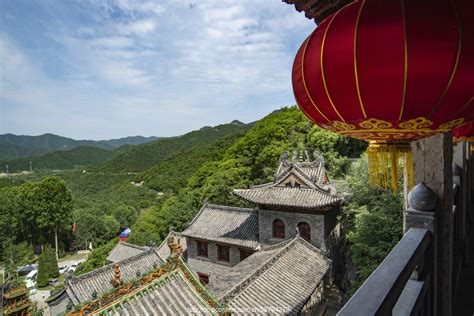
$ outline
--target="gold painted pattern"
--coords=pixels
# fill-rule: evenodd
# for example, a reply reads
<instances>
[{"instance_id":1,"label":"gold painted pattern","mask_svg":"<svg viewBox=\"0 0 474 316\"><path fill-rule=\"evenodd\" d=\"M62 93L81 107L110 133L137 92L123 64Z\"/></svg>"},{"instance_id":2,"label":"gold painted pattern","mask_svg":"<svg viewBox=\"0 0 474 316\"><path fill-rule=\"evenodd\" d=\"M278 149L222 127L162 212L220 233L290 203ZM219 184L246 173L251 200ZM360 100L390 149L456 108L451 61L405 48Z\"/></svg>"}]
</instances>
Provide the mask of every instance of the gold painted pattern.
<instances>
[{"instance_id":1,"label":"gold painted pattern","mask_svg":"<svg viewBox=\"0 0 474 316\"><path fill-rule=\"evenodd\" d=\"M326 39L327 33L332 23L340 11L339 11L334 14L334 15L330 21L326 29L325 30L324 35L322 40L320 56L320 62L321 74L324 88L329 101L335 112L341 120L345 122L344 118L341 116L333 102L327 87L327 84L325 79L324 68L323 57L325 41Z\"/></svg>"},{"instance_id":2,"label":"gold painted pattern","mask_svg":"<svg viewBox=\"0 0 474 316\"><path fill-rule=\"evenodd\" d=\"M443 124L436 128L431 128L434 124L433 122L423 117L419 117L398 124L398 126L395 126L390 122L373 118L361 122L356 125L338 121L334 121L327 125L323 125L324 128L343 135L364 140L409 140L441 133L446 132L464 123L464 118L456 119Z\"/></svg>"}]
</instances>

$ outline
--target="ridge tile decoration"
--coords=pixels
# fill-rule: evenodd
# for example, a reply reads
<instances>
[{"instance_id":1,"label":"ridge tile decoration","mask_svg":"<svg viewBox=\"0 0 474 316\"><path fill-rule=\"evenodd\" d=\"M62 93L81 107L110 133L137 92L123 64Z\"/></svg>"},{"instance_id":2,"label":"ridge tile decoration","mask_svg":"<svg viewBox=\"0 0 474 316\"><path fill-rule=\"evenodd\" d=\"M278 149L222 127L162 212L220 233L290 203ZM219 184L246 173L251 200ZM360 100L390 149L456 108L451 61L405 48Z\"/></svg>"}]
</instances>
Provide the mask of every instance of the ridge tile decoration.
<instances>
[{"instance_id":1,"label":"ridge tile decoration","mask_svg":"<svg viewBox=\"0 0 474 316\"><path fill-rule=\"evenodd\" d=\"M114 276L115 265L118 264L120 268L122 282L129 282L137 277L137 273L142 274L154 269L155 266L160 265L163 261L158 254L155 248L150 248L142 253L118 262L110 264L106 266L76 277L66 280L66 292L74 305L79 305L91 299L94 292L99 295L111 291L114 287L111 281Z\"/></svg>"},{"instance_id":2,"label":"ridge tile decoration","mask_svg":"<svg viewBox=\"0 0 474 316\"><path fill-rule=\"evenodd\" d=\"M269 207L283 207L316 211L328 211L344 203L343 197L332 194L331 189L328 185L328 180L324 166L324 159L316 153L314 162L310 162L308 156L307 161L298 161L295 156L293 161L289 162L286 156L282 157L277 173L273 182L261 185L253 186L248 189L234 189L232 193L252 203Z\"/></svg>"},{"instance_id":3,"label":"ridge tile decoration","mask_svg":"<svg viewBox=\"0 0 474 316\"><path fill-rule=\"evenodd\" d=\"M139 279L129 282L91 302L86 304L67 314L71 316L86 315L132 315L147 314L178 315L191 314L210 315L218 315L225 314L226 308L217 301L200 283L185 265L180 257L182 252L182 247L171 239L168 244L171 249L171 253L166 262L154 270L146 274Z\"/></svg>"}]
</instances>

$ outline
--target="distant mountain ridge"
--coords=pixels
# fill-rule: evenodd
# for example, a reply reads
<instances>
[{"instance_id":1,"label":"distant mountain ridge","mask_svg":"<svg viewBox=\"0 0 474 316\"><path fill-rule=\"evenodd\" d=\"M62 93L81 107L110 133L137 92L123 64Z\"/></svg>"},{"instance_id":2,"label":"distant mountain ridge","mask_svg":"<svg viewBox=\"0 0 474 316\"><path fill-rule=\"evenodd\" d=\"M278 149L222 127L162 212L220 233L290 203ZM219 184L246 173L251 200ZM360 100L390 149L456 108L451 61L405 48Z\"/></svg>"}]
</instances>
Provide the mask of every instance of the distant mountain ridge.
<instances>
[{"instance_id":1,"label":"distant mountain ridge","mask_svg":"<svg viewBox=\"0 0 474 316\"><path fill-rule=\"evenodd\" d=\"M137 145L159 139L159 137L155 137L131 136L117 139L93 141L94 140L77 140L48 133L38 136L34 136L7 134L0 135L0 160L10 160L18 158L30 157L60 150L69 150L81 146L87 146L111 150L126 145Z\"/></svg>"},{"instance_id":2,"label":"distant mountain ridge","mask_svg":"<svg viewBox=\"0 0 474 316\"><path fill-rule=\"evenodd\" d=\"M248 124L235 120L229 123L218 125L213 127L207 126L180 136L165 138L135 136L104 141L76 140L51 134L46 134L38 136L19 136L11 134L0 135L0 171L5 171L8 164L10 174L22 171L28 171L31 160L34 170L67 170L79 167L110 172L140 172L152 167L158 163L174 156L185 154L194 149L212 145L225 138L243 134L252 127L254 123ZM191 151L192 153L202 157L196 157L194 164L211 154L210 152ZM216 151L219 146L209 147Z\"/></svg>"}]
</instances>

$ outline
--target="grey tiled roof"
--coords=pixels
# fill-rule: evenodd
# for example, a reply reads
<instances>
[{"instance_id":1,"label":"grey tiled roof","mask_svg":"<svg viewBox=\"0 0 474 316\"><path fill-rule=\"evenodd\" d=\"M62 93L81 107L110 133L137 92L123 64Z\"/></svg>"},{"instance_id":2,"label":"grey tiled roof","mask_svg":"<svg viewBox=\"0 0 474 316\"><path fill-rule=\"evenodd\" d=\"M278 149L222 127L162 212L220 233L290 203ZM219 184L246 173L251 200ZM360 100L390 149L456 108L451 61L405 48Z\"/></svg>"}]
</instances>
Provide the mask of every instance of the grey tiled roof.
<instances>
[{"instance_id":1,"label":"grey tiled roof","mask_svg":"<svg viewBox=\"0 0 474 316\"><path fill-rule=\"evenodd\" d=\"M242 309L255 309L261 308L261 312L266 308L281 308L276 314L289 314L296 315L301 309L318 286L329 270L330 262L318 249L300 237L296 238L285 244L254 272L227 292L221 299L221 303L228 303L231 308L235 310L237 314L241 314ZM268 310L265 314L270 314Z\"/></svg>"},{"instance_id":2,"label":"grey tiled roof","mask_svg":"<svg viewBox=\"0 0 474 316\"><path fill-rule=\"evenodd\" d=\"M292 240L288 240L271 246L262 246L262 250L256 252L233 267L198 259L190 258L188 260L188 266L195 272L201 272L210 275L209 284L205 286L217 297L222 297L234 286L240 283L260 268L281 250L284 245L288 244Z\"/></svg>"},{"instance_id":3,"label":"grey tiled roof","mask_svg":"<svg viewBox=\"0 0 474 316\"><path fill-rule=\"evenodd\" d=\"M327 207L331 207L343 203L343 198L332 194L329 188L322 188L321 177L317 175L318 170L314 171L314 175L303 169L312 169L305 166L301 168L296 164L291 163L288 167L280 167L274 182L261 185L254 186L249 189L234 189L233 193L242 198L248 201L259 205L287 207L293 207L310 210L323 210ZM286 181L291 177L297 179L301 186L287 186ZM322 168L322 174L324 178L325 172L323 166Z\"/></svg>"},{"instance_id":4,"label":"grey tiled roof","mask_svg":"<svg viewBox=\"0 0 474 316\"><path fill-rule=\"evenodd\" d=\"M333 195L327 192L315 189L300 187L271 186L270 186L247 189L236 189L233 191L236 195L241 197L250 202L262 205L296 207L304 209L321 209L325 207L337 205L341 204L344 201L342 197Z\"/></svg>"},{"instance_id":5,"label":"grey tiled roof","mask_svg":"<svg viewBox=\"0 0 474 316\"><path fill-rule=\"evenodd\" d=\"M192 284L188 281L181 271L175 271L169 275L156 281L149 285L138 294L134 295L115 304L114 308L108 308L105 314L108 315L203 315L209 315L208 306L199 296L194 289Z\"/></svg>"},{"instance_id":6,"label":"grey tiled roof","mask_svg":"<svg viewBox=\"0 0 474 316\"><path fill-rule=\"evenodd\" d=\"M287 157L280 159L280 164L275 175L276 180L280 178L284 173L290 169L295 167L304 173L306 177L314 183L321 185L324 183L326 174L324 159L321 155L315 153L314 155L315 161L301 161L297 159L290 162Z\"/></svg>"},{"instance_id":7,"label":"grey tiled roof","mask_svg":"<svg viewBox=\"0 0 474 316\"><path fill-rule=\"evenodd\" d=\"M183 236L233 245L255 249L259 246L258 233L259 228L258 211L253 209L205 204L186 230L181 233Z\"/></svg>"},{"instance_id":8,"label":"grey tiled roof","mask_svg":"<svg viewBox=\"0 0 474 316\"><path fill-rule=\"evenodd\" d=\"M107 261L112 262L116 262L121 261L130 257L132 257L148 249L148 247L144 247L127 243L125 242L119 242L110 252L107 258Z\"/></svg>"},{"instance_id":9,"label":"grey tiled roof","mask_svg":"<svg viewBox=\"0 0 474 316\"><path fill-rule=\"evenodd\" d=\"M70 279L66 283L66 290L74 305L80 304L92 298L92 293L96 291L99 296L113 288L111 281L114 275L114 267L115 263L112 263L103 267ZM141 253L117 263L120 267L122 278L124 282L137 278L137 272L144 273L149 271L163 263L163 261L159 256L155 248L151 248Z\"/></svg>"}]
</instances>

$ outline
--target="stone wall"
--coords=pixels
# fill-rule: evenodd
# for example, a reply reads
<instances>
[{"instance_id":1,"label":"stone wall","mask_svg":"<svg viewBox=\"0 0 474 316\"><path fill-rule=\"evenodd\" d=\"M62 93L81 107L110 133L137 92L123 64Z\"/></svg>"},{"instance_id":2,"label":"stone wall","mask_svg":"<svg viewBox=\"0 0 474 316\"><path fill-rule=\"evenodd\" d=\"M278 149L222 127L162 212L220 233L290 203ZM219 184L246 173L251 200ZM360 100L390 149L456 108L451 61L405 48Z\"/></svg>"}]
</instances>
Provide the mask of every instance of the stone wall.
<instances>
[{"instance_id":1,"label":"stone wall","mask_svg":"<svg viewBox=\"0 0 474 316\"><path fill-rule=\"evenodd\" d=\"M233 266L240 262L240 251L238 247L234 246L230 246L229 253L229 263L220 261L217 260L217 244L214 242L208 242L208 258L197 256L197 249L196 240L191 238L186 238L187 248L187 254L188 258L195 258L214 263Z\"/></svg>"},{"instance_id":2,"label":"stone wall","mask_svg":"<svg viewBox=\"0 0 474 316\"><path fill-rule=\"evenodd\" d=\"M273 220L280 219L285 223L285 239L289 239L297 235L297 225L301 222L305 222L309 224L311 229L311 243L317 247L322 249L326 249L326 236L325 231L331 231L333 227L325 227L325 225L336 225L331 218L325 221L325 215L290 212L266 210L259 210L259 239L262 244L273 244L282 241L282 239L276 239L272 237ZM335 215L330 215L332 219Z\"/></svg>"}]
</instances>

